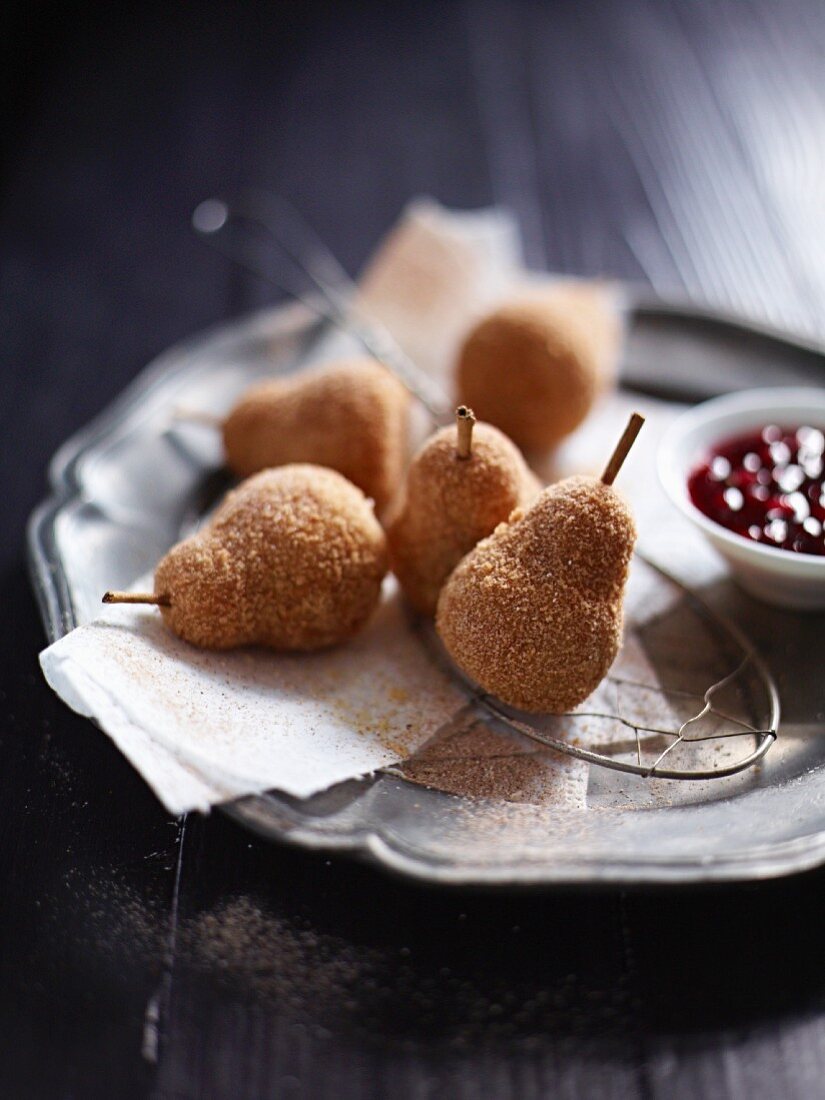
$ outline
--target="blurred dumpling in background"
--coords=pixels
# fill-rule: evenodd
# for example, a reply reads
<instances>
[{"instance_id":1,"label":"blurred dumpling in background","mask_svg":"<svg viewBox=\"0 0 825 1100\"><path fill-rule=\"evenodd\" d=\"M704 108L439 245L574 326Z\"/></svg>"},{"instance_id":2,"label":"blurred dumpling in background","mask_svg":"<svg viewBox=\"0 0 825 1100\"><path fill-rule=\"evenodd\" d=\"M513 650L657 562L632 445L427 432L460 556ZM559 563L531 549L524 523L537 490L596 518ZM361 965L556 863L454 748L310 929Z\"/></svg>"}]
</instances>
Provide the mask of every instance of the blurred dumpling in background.
<instances>
[{"instance_id":1,"label":"blurred dumpling in background","mask_svg":"<svg viewBox=\"0 0 825 1100\"><path fill-rule=\"evenodd\" d=\"M570 281L520 293L502 302L473 326L464 339L457 358L455 390L458 399L472 406L478 417L499 427L521 448L533 452L552 449L584 420L599 394L615 383L623 328L611 288L605 283Z\"/></svg>"}]
</instances>

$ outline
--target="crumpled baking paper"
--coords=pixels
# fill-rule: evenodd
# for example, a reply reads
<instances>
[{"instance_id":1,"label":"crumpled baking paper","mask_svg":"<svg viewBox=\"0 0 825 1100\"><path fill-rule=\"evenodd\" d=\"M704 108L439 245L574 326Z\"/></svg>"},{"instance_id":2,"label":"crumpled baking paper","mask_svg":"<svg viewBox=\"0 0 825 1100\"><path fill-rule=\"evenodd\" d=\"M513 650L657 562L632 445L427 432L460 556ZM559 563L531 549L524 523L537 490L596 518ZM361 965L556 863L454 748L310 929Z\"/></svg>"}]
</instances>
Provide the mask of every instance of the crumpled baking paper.
<instances>
[{"instance_id":1,"label":"crumpled baking paper","mask_svg":"<svg viewBox=\"0 0 825 1100\"><path fill-rule=\"evenodd\" d=\"M275 787L297 796L307 796L334 783L398 761L431 736L467 701L444 672L437 669L416 636L392 579L387 581L381 606L367 629L349 644L318 654L280 655L252 649L224 653L199 650L172 635L154 609L111 605L98 620L75 630L41 654L41 663L49 683L74 710L95 719L142 774L171 812L180 813Z\"/></svg>"}]
</instances>

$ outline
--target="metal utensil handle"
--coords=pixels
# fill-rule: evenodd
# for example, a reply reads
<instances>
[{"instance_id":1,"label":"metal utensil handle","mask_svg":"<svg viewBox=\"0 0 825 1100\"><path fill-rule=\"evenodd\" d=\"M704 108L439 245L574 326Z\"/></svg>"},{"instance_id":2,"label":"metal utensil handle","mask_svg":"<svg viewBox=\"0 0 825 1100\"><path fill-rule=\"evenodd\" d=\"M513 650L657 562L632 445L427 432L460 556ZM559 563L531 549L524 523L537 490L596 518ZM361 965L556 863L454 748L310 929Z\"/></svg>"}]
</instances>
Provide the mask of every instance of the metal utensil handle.
<instances>
[{"instance_id":1,"label":"metal utensil handle","mask_svg":"<svg viewBox=\"0 0 825 1100\"><path fill-rule=\"evenodd\" d=\"M232 202L214 198L203 201L193 212L192 223L197 232L225 256L281 289L358 340L369 354L384 364L425 408L436 423L447 423L452 410L442 391L411 359L383 326L352 315L358 289L334 255L309 226L297 210L283 197L260 191L244 191ZM240 240L226 231L245 222L263 230L270 245L274 246L297 272L314 287L320 297L309 293L292 279L276 275L262 257L253 253L248 237Z\"/></svg>"}]
</instances>

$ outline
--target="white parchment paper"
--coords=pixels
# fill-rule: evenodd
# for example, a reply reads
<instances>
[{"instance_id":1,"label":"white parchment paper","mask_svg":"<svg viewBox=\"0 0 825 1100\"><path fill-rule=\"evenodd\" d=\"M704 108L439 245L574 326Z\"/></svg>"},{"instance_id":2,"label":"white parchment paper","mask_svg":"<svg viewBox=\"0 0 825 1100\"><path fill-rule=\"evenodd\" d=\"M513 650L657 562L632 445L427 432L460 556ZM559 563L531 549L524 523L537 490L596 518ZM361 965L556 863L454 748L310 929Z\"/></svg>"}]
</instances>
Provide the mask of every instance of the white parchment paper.
<instances>
[{"instance_id":1,"label":"white parchment paper","mask_svg":"<svg viewBox=\"0 0 825 1100\"><path fill-rule=\"evenodd\" d=\"M95 622L77 629L42 653L41 662L47 680L72 708L96 720L144 776L171 812L208 808L212 804L274 787L304 797L332 784L401 760L445 724L466 700L449 678L433 664L415 634L392 579L386 581L383 603L367 629L350 644L318 654L284 655L251 649L220 654L197 649L171 635L154 609L113 605Z\"/></svg>"}]
</instances>

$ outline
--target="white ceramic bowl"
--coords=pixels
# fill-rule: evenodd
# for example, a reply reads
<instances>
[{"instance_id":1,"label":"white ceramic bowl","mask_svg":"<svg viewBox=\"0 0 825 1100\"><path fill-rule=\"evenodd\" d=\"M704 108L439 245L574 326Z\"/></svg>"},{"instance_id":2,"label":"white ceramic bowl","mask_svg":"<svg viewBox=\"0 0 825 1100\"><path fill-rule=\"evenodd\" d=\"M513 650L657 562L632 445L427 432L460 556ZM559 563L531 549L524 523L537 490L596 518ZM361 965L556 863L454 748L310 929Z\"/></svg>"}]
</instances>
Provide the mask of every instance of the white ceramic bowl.
<instances>
[{"instance_id":1,"label":"white ceramic bowl","mask_svg":"<svg viewBox=\"0 0 825 1100\"><path fill-rule=\"evenodd\" d=\"M786 428L809 425L825 432L825 388L794 388L748 390L704 402L679 417L670 427L659 449L658 464L660 479L671 500L703 533L728 564L735 579L751 594L771 604L801 610L815 611L825 608L825 557L788 551L758 543L733 533L707 517L691 501L687 489L689 475L714 446L733 436L774 423Z\"/></svg>"}]
</instances>

